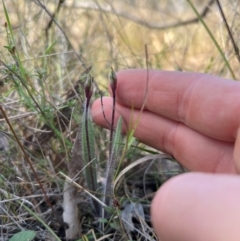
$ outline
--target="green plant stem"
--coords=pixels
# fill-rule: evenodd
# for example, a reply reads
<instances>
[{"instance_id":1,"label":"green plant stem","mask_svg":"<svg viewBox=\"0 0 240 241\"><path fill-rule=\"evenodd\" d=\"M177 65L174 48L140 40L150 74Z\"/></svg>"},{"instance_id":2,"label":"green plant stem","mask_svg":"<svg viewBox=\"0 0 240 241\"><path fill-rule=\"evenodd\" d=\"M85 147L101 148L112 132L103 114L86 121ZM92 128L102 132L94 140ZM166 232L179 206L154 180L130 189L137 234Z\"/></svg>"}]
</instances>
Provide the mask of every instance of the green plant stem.
<instances>
[{"instance_id":1,"label":"green plant stem","mask_svg":"<svg viewBox=\"0 0 240 241\"><path fill-rule=\"evenodd\" d=\"M87 98L86 103L85 112L86 110L85 117L85 124L86 136L86 140L88 156L88 163L91 163L92 161L91 149L89 137L89 132L88 125L89 127L88 121L92 121L88 119L88 114L89 116L88 110L89 112L89 107L90 99L88 99ZM90 164L90 169L89 167L92 183L92 188L93 190L91 191L96 191L97 188L95 184L95 179L96 179L94 175L96 175L96 174L93 169L92 166L92 164ZM91 132L90 134L92 134Z\"/></svg>"},{"instance_id":2,"label":"green plant stem","mask_svg":"<svg viewBox=\"0 0 240 241\"><path fill-rule=\"evenodd\" d=\"M113 151L112 147L113 145L113 141L114 125L115 113L116 97L116 90L114 90L112 94L113 94L113 104L112 117L111 121L110 136L109 141L110 139L109 144L109 156L110 158L111 159ZM112 160L108 160L110 161Z\"/></svg>"}]
</instances>

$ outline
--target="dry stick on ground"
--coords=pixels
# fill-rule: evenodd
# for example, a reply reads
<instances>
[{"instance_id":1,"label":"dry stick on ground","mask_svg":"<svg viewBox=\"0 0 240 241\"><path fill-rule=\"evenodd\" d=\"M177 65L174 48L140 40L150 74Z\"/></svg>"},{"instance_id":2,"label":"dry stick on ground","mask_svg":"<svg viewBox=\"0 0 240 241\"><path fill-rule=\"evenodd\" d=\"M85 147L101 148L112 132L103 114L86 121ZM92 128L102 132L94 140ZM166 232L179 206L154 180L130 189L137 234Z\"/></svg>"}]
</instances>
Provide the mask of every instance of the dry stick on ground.
<instances>
[{"instance_id":1,"label":"dry stick on ground","mask_svg":"<svg viewBox=\"0 0 240 241\"><path fill-rule=\"evenodd\" d=\"M64 210L63 217L64 222L68 224L68 229L66 229L66 238L67 240L71 240L79 238L82 234L82 230L81 225L79 220L77 202L77 190L80 189L68 181L66 180L64 185L63 200L63 206ZM72 179L76 178L77 174L78 176L79 171L83 169L83 162L79 160L81 160L81 148L80 135L81 137L80 131L79 131L76 137L72 150L72 155L71 159L68 164L68 176ZM82 179L81 179L77 181L82 185L84 180Z\"/></svg>"},{"instance_id":2,"label":"dry stick on ground","mask_svg":"<svg viewBox=\"0 0 240 241\"><path fill-rule=\"evenodd\" d=\"M229 36L231 42L235 53L236 57L240 63L240 55L238 46L236 44L231 31L227 21L224 13L220 3L219 0L216 0L219 10L225 25Z\"/></svg>"},{"instance_id":3,"label":"dry stick on ground","mask_svg":"<svg viewBox=\"0 0 240 241\"><path fill-rule=\"evenodd\" d=\"M126 12L118 8L113 8L113 6L109 6L109 5L105 6L95 5L97 4L86 2L82 2L76 1L72 4L71 2L71 7L77 8L80 8L88 10L101 11L106 12L104 13L114 14L120 17L127 19L136 23L142 25L151 29L161 30L183 26L199 22L199 18L198 17L189 19L185 21L179 21L175 23L167 24L161 24L154 22L147 22L145 21L141 18ZM209 7L216 1L214 0L210 0L200 14L201 18L204 18L208 13L210 9ZM70 6L67 1L63 4L65 5L70 7Z\"/></svg>"}]
</instances>

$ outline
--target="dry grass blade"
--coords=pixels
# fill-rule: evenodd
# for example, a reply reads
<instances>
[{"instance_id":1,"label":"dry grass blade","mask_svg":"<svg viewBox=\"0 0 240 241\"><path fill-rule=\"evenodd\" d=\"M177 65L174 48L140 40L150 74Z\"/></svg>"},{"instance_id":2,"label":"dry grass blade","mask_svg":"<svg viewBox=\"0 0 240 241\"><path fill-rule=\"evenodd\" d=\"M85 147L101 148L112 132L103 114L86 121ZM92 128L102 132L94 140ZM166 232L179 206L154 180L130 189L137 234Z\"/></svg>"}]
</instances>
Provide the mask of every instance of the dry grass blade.
<instances>
[{"instance_id":1,"label":"dry grass blade","mask_svg":"<svg viewBox=\"0 0 240 241\"><path fill-rule=\"evenodd\" d=\"M158 154L154 155L150 155L142 158L138 160L133 162L130 164L120 172L114 181L113 186L114 190L119 180L130 170L136 166L147 161L149 161L157 158L164 159L168 159L166 158L171 159L172 157L170 155L166 154Z\"/></svg>"}]
</instances>

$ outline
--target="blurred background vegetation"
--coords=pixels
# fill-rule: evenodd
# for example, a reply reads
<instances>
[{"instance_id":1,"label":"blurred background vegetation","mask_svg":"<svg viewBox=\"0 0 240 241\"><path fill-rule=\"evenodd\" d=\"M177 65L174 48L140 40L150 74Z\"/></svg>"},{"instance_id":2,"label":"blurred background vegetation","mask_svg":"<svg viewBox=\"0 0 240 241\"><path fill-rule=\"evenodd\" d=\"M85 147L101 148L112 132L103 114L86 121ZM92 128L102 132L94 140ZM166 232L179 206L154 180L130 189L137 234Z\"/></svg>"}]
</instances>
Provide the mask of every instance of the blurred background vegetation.
<instances>
[{"instance_id":1,"label":"blurred background vegetation","mask_svg":"<svg viewBox=\"0 0 240 241\"><path fill-rule=\"evenodd\" d=\"M55 0L42 1L13 0L5 2L13 27L18 50L29 73L37 69L42 69L46 72L48 85L58 96L74 78L78 78L80 72L84 70L84 66L93 66L93 75L102 85L106 86L106 76L111 65L115 70L130 68L146 68L144 44L148 44L149 64L150 68L173 70L207 72L227 77L231 77L218 51L207 33L186 0L175 1L171 0L143 0L139 1L129 0L95 0L91 1L71 0L61 1ZM206 14L203 18L225 55L234 70L235 76L239 78L239 69L230 40L218 8L214 1L202 0L204 1L194 0L193 3L199 13L206 10ZM239 43L239 3L235 0L222 0L221 4L236 43ZM6 60L8 55L3 47L7 40L4 25L5 21L2 6L0 20L2 24L0 31L1 37L0 41L2 58ZM51 21L50 14L55 16L55 23ZM180 24L193 19L192 23L186 24ZM174 23L178 26L171 27Z\"/></svg>"}]
</instances>

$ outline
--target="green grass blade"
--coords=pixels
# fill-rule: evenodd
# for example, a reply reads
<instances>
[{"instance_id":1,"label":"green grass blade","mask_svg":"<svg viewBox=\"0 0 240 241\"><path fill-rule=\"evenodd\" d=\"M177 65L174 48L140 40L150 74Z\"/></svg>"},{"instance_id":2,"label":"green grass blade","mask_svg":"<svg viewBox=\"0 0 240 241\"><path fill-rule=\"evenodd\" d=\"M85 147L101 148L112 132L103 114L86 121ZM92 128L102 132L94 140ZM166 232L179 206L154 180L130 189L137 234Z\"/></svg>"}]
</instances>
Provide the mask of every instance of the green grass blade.
<instances>
[{"instance_id":1,"label":"green grass blade","mask_svg":"<svg viewBox=\"0 0 240 241\"><path fill-rule=\"evenodd\" d=\"M92 191L96 191L97 187L97 175L96 162L97 164L95 153L94 131L93 127L92 122L90 119L89 111L87 107L85 102L84 110L82 115L81 136L82 151L83 159L85 166L85 176L88 188ZM88 144L89 141L89 146Z\"/></svg>"},{"instance_id":2,"label":"green grass blade","mask_svg":"<svg viewBox=\"0 0 240 241\"><path fill-rule=\"evenodd\" d=\"M118 121L114 136L112 147L112 153L110 153L110 156L109 161L107 165L106 178L106 182L104 192L104 201L103 201L107 206L110 205L111 198L113 195L113 178L115 174L116 164L117 160L119 160L120 151L122 147L121 143L122 139L121 130L122 132L122 117L120 117Z\"/></svg>"},{"instance_id":3,"label":"green grass blade","mask_svg":"<svg viewBox=\"0 0 240 241\"><path fill-rule=\"evenodd\" d=\"M50 54L54 47L57 43L57 40L53 41L53 42L50 46L49 45L45 51L45 55Z\"/></svg>"},{"instance_id":4,"label":"green grass blade","mask_svg":"<svg viewBox=\"0 0 240 241\"><path fill-rule=\"evenodd\" d=\"M15 47L15 43L14 38L13 35L14 37L12 27L8 13L5 5L4 1L2 1L3 3L4 12L8 26L10 33L12 43Z\"/></svg>"},{"instance_id":5,"label":"green grass blade","mask_svg":"<svg viewBox=\"0 0 240 241\"><path fill-rule=\"evenodd\" d=\"M15 43L14 36L11 23L4 1L2 1L3 3L4 12L8 26L9 31L10 33L11 41L12 43L10 44L14 46L11 47L16 47ZM15 53L13 55L14 58L16 58L16 60L19 66L20 73L22 78L25 80L25 71L22 65L22 63L18 53L17 48L15 48Z\"/></svg>"}]
</instances>

